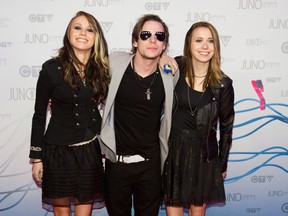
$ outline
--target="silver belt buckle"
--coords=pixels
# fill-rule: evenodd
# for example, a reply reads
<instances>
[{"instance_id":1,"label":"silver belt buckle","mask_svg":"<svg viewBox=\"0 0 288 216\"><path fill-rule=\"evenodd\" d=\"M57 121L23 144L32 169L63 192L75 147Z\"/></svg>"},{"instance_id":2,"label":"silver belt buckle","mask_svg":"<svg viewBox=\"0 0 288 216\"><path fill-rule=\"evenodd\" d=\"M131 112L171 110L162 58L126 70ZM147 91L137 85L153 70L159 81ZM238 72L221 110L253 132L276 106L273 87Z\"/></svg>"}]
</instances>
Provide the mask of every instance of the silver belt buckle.
<instances>
[{"instance_id":1,"label":"silver belt buckle","mask_svg":"<svg viewBox=\"0 0 288 216\"><path fill-rule=\"evenodd\" d=\"M147 160L140 155L136 155L126 156L121 155L120 154L119 159L118 161L124 163L130 164L131 163L135 163Z\"/></svg>"}]
</instances>

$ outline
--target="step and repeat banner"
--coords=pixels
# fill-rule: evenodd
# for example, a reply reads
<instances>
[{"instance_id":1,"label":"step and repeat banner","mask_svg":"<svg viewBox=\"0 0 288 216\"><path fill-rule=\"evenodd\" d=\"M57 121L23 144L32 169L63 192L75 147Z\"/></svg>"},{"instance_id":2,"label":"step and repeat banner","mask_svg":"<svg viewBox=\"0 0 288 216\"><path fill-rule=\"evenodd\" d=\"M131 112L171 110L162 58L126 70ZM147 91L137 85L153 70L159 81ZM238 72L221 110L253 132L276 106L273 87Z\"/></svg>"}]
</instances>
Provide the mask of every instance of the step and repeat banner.
<instances>
[{"instance_id":1,"label":"step and repeat banner","mask_svg":"<svg viewBox=\"0 0 288 216\"><path fill-rule=\"evenodd\" d=\"M0 160L0 215L10 216L23 215L28 216L53 215L41 209L41 191L32 180L31 169L28 158L32 115L34 106L36 82L43 62L55 55L62 44L62 39L68 22L77 11L83 10L93 14L101 24L109 46L109 52L118 51L130 51L132 29L137 19L144 14L151 13L159 15L169 26L171 37L168 54L173 57L182 54L185 35L192 24L198 21L209 21L218 29L221 41L222 70L234 80L236 117L234 126L233 143L229 160L228 174L225 184L227 201L225 206L210 206L207 210L207 216L283 216L288 215L288 69L288 0L282 0L152 0L10 0L0 2ZM93 211L93 215L107 215L107 210L103 209ZM158 215L166 215L163 208Z\"/></svg>"}]
</instances>

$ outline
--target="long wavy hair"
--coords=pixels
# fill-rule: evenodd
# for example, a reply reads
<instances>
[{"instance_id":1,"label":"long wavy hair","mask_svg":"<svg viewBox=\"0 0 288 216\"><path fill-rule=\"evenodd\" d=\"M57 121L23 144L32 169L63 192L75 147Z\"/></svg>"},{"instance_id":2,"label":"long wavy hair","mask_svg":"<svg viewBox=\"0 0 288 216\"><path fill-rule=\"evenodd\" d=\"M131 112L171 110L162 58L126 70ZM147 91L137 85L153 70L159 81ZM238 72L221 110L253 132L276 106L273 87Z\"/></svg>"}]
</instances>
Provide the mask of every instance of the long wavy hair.
<instances>
[{"instance_id":1,"label":"long wavy hair","mask_svg":"<svg viewBox=\"0 0 288 216\"><path fill-rule=\"evenodd\" d=\"M108 90L108 86L110 82L109 70L108 47L107 43L104 36L103 32L99 23L94 16L88 13L83 11L79 11L70 21L67 27L63 40L63 46L59 49L57 58L59 59L64 69L64 79L73 89L78 88L77 84L79 80L79 77L73 65L82 66L85 68L86 83L93 85L93 90L95 94L95 99L102 100L107 97ZM79 16L85 16L95 32L95 41L93 46L91 52L89 59L86 66L77 58L70 42L69 33L71 29L72 22Z\"/></svg>"},{"instance_id":2,"label":"long wavy hair","mask_svg":"<svg viewBox=\"0 0 288 216\"><path fill-rule=\"evenodd\" d=\"M209 84L212 87L219 85L219 83L225 76L224 72L221 69L220 43L219 36L217 31L213 25L209 23L204 21L199 21L201 22L194 23L190 28L186 34L184 46L184 73L188 78L189 83L192 88L194 85L194 73L191 48L192 38L193 31L197 28L202 27L208 28L211 32L214 43L214 54L210 61L208 69L207 75L204 80L203 87L204 90Z\"/></svg>"}]
</instances>

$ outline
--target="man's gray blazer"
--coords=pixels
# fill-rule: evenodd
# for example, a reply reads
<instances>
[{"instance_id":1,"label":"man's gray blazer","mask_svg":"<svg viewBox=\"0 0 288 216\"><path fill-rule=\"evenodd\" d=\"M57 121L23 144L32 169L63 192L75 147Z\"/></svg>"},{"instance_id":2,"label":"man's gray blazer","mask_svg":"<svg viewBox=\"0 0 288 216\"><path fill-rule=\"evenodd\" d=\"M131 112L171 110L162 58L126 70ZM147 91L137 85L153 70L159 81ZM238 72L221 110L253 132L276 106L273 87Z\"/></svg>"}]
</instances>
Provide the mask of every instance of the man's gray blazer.
<instances>
[{"instance_id":1,"label":"man's gray blazer","mask_svg":"<svg viewBox=\"0 0 288 216\"><path fill-rule=\"evenodd\" d=\"M124 52L117 52L110 54L109 59L110 69L110 73L112 77L107 98L106 101L102 119L101 140L101 150L110 161L115 162L117 161L116 156L116 143L114 127L114 103L117 92L122 78L127 67L134 55ZM160 72L163 81L165 93L165 103L164 103L159 134L160 141L161 159L161 167L163 171L163 166L168 154L168 141L171 125L172 110L173 98L173 91L179 76L179 73L176 73L175 76L165 73L161 67Z\"/></svg>"}]
</instances>

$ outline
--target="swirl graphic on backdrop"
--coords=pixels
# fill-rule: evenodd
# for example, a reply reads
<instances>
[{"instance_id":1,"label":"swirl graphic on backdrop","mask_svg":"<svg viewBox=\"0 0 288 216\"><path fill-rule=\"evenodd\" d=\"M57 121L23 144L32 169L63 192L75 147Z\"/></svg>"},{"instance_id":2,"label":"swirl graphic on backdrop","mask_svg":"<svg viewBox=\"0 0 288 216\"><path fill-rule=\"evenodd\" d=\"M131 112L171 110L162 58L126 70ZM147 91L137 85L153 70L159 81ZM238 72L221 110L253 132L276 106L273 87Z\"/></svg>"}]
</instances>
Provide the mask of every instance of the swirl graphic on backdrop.
<instances>
[{"instance_id":1,"label":"swirl graphic on backdrop","mask_svg":"<svg viewBox=\"0 0 288 216\"><path fill-rule=\"evenodd\" d=\"M31 179L31 170L21 170L13 171L13 173L10 173L12 169L11 167L16 160L19 159L19 154L27 148L27 143L29 143L29 136L22 138L15 147L14 149L9 148L13 142L13 138L14 138L16 134L21 134L21 131L26 124L25 120L29 119L30 121L31 116L27 114L23 117L13 122L0 130L2 141L0 145L0 149L2 152L7 148L10 150L8 154L2 156L1 159L4 159L4 161L1 160L0 169L0 179L1 185L6 185L5 190L1 189L0 194L0 213L11 209L18 205L21 201L22 202L27 195L29 191L36 190L35 183ZM16 179L22 179L21 184L22 185L18 184L15 188L10 188L11 185L6 184ZM28 182L24 182L27 176L29 176ZM21 169L21 165L17 167ZM11 174L5 174L9 173ZM13 202L10 201L13 200Z\"/></svg>"},{"instance_id":2,"label":"swirl graphic on backdrop","mask_svg":"<svg viewBox=\"0 0 288 216\"><path fill-rule=\"evenodd\" d=\"M252 80L251 83L259 99L247 98L238 101L234 103L235 110L235 114L246 113L256 110L261 110L256 113L261 114L264 109L272 111L272 114L266 115L257 116L242 123L234 124L234 131L240 128L251 125L260 122L260 124L250 131L244 134L239 136L233 137L233 140L239 140L247 137L255 133L272 122L277 121L287 124L288 122L288 116L280 112L277 108L284 108L288 107L288 104L280 103L266 103L265 99L262 93L265 89L261 80ZM235 163L246 162L257 158L257 162L255 161L248 163L253 165L256 167L252 167L246 172L233 177L227 178L224 183L232 183L239 180L252 174L258 170L265 167L273 167L281 170L284 172L288 173L287 162L284 166L276 163L276 158L281 157L288 156L288 149L284 147L280 146L273 146L262 150L258 152L230 152L229 163ZM239 110L235 109L241 104L242 105L248 103L253 106L245 109ZM233 160L233 157L238 158ZM260 163L256 166L255 165L256 163ZM258 159L261 157L262 161Z\"/></svg>"},{"instance_id":3,"label":"swirl graphic on backdrop","mask_svg":"<svg viewBox=\"0 0 288 216\"><path fill-rule=\"evenodd\" d=\"M264 158L262 162L256 166L251 168L247 171L246 172L233 177L227 178L224 183L233 183L237 181L254 173L260 169L266 167L273 167L281 170L284 172L288 173L287 167L283 167L288 164L283 165L277 164L273 162L275 158L288 156L288 149L285 148L280 146L273 146L273 147L265 149L259 152L231 152L230 154L230 158L234 156L236 156L238 159L229 159L229 163L233 163L237 162L238 163L246 161L252 160L258 157L263 157ZM252 176L251 180L255 183L259 180L258 179L254 180ZM254 161L249 164L251 164L255 165L257 163ZM244 157L239 159L240 155ZM268 155L268 159L266 158Z\"/></svg>"},{"instance_id":4,"label":"swirl graphic on backdrop","mask_svg":"<svg viewBox=\"0 0 288 216\"><path fill-rule=\"evenodd\" d=\"M266 120L265 122L259 125L254 129L252 131L248 132L247 133L237 137L233 137L233 141L234 140L242 139L254 133L259 130L263 127L274 121L279 121L287 124L288 122L288 117L276 109L278 107L288 107L288 104L280 103L266 103L265 106L266 108L271 110L274 114L259 116L246 121L241 123L237 124L234 125L234 130L238 128L244 127L253 123ZM248 98L237 101L235 104L235 108L238 104L248 102L255 102L256 104L255 106L250 108L241 110L237 110L235 111L236 115L240 113L248 112L250 111L257 110L261 107L260 106L261 101L256 99L251 98Z\"/></svg>"}]
</instances>

